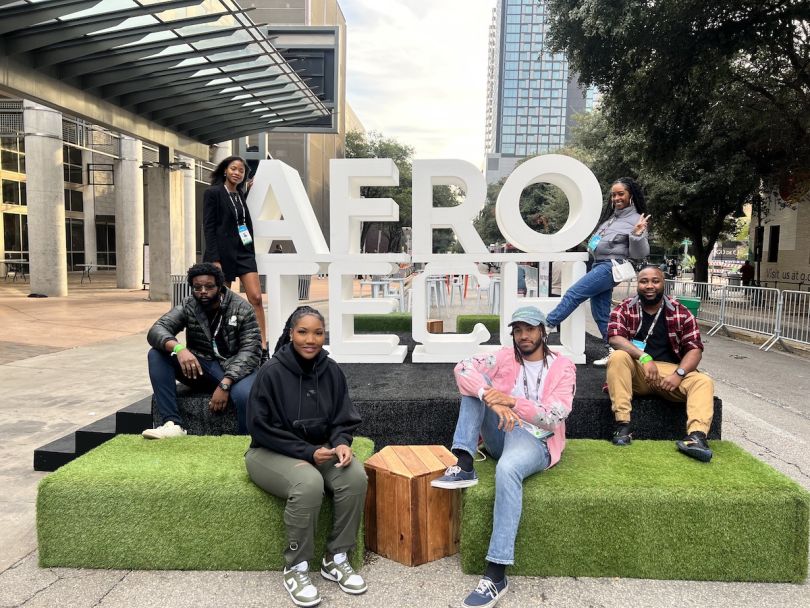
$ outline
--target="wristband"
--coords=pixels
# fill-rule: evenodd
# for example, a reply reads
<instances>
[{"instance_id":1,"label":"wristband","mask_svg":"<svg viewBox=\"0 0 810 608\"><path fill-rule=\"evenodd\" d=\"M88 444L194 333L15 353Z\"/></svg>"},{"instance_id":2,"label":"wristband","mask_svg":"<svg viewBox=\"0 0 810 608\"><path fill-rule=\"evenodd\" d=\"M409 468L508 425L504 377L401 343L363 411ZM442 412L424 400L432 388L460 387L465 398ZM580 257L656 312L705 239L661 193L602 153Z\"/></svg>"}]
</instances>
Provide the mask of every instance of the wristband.
<instances>
[{"instance_id":1,"label":"wristband","mask_svg":"<svg viewBox=\"0 0 810 608\"><path fill-rule=\"evenodd\" d=\"M186 349L186 345L178 342L172 350L172 356L177 356L179 352L185 349Z\"/></svg>"},{"instance_id":2,"label":"wristband","mask_svg":"<svg viewBox=\"0 0 810 608\"><path fill-rule=\"evenodd\" d=\"M647 353L644 353L638 360L641 365L645 364L649 362L653 361L653 359L651 355Z\"/></svg>"}]
</instances>

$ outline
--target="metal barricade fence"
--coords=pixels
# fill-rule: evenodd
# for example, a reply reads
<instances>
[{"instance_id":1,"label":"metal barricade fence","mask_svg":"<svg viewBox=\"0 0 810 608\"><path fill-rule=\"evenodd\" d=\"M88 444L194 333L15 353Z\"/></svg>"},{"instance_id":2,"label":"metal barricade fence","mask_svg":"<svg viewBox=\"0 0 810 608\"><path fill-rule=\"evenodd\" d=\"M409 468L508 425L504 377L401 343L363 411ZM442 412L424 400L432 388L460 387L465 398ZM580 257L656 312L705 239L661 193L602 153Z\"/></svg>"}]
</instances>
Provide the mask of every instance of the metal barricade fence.
<instances>
[{"instance_id":1,"label":"metal barricade fence","mask_svg":"<svg viewBox=\"0 0 810 608\"><path fill-rule=\"evenodd\" d=\"M192 291L187 279L187 275L171 275L171 307L173 308L183 302L185 298L192 295Z\"/></svg>"},{"instance_id":2,"label":"metal barricade fence","mask_svg":"<svg viewBox=\"0 0 810 608\"><path fill-rule=\"evenodd\" d=\"M711 324L713 329L722 323L723 301L723 287L718 285L704 282L690 282L678 280L665 280L665 294L676 299L683 298L691 298L699 300L700 304L696 317L700 321Z\"/></svg>"},{"instance_id":3,"label":"metal barricade fence","mask_svg":"<svg viewBox=\"0 0 810 608\"><path fill-rule=\"evenodd\" d=\"M779 312L777 319L777 327L775 333L761 348L767 351L777 342L784 340L810 344L810 292L786 290L781 292Z\"/></svg>"},{"instance_id":4,"label":"metal barricade fence","mask_svg":"<svg viewBox=\"0 0 810 608\"><path fill-rule=\"evenodd\" d=\"M723 289L723 302L721 318L719 323L709 331L709 335L715 335L722 327L729 327L769 336L768 342L776 335L781 303L782 303L779 290L772 288L733 286L726 285Z\"/></svg>"}]
</instances>

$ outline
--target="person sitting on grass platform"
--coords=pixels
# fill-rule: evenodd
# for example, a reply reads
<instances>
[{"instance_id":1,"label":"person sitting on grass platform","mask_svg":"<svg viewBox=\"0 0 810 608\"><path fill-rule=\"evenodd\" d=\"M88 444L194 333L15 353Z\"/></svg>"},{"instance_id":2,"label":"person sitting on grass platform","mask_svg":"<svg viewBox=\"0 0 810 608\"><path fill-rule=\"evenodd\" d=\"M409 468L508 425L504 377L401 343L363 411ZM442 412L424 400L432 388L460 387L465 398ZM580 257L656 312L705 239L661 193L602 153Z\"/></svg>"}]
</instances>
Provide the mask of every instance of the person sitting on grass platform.
<instances>
[{"instance_id":1,"label":"person sitting on grass platform","mask_svg":"<svg viewBox=\"0 0 810 608\"><path fill-rule=\"evenodd\" d=\"M159 428L143 430L143 436L148 439L158 439L186 435L186 430L177 405L176 380L198 391L211 393L209 408L213 413L225 410L230 398L236 409L239 433L246 434L246 405L260 360L261 344L259 328L253 307L246 301L225 287L225 278L221 270L213 263L200 263L189 268L187 278L193 294L158 320L148 332L147 339L152 348L148 354L149 374L162 424ZM185 329L187 344L180 343L175 336Z\"/></svg>"},{"instance_id":2,"label":"person sitting on grass platform","mask_svg":"<svg viewBox=\"0 0 810 608\"><path fill-rule=\"evenodd\" d=\"M354 546L364 508L367 480L363 465L353 457L351 446L354 433L361 423L360 415L350 399L344 373L323 348L325 337L325 319L316 309L301 305L289 317L270 361L261 368L250 396L247 421L252 440L245 457L247 471L254 483L265 491L286 501L284 516L287 539L283 577L284 586L296 606L315 606L322 600L308 573L309 562L314 556L314 534L325 490L334 497L334 526L328 538L320 570L323 577L338 584L341 590L352 595L364 593L368 588L362 577L353 570L347 554Z\"/></svg>"},{"instance_id":3,"label":"person sitting on grass platform","mask_svg":"<svg viewBox=\"0 0 810 608\"><path fill-rule=\"evenodd\" d=\"M631 444L632 436L630 429L632 395L657 395L674 402L686 402L687 424L685 439L676 442L677 450L701 461L708 462L713 456L706 439L713 417L714 386L711 377L697 371L702 356L703 346L697 321L688 309L678 302L664 295L665 280L663 272L657 267L647 266L638 273L637 295L622 302L612 310L608 329L609 343L615 350L607 364L607 385L616 422L616 429L611 440L617 447Z\"/></svg>"},{"instance_id":4,"label":"person sitting on grass platform","mask_svg":"<svg viewBox=\"0 0 810 608\"><path fill-rule=\"evenodd\" d=\"M451 449L458 459L457 464L448 468L443 476L431 482L434 487L450 489L470 487L478 482L472 461L477 451L479 434L483 437L487 452L498 460L495 477L495 496L493 526L487 557L486 571L476 587L461 604L468 608L492 607L509 587L504 568L514 563L514 547L522 510L523 480L558 463L565 446L565 420L571 411L576 385L575 365L564 356L554 354L547 346L546 317L537 307L527 306L516 309L511 319L513 345L492 353L481 354L460 362L455 369L455 377L462 396L460 410Z\"/></svg>"}]
</instances>

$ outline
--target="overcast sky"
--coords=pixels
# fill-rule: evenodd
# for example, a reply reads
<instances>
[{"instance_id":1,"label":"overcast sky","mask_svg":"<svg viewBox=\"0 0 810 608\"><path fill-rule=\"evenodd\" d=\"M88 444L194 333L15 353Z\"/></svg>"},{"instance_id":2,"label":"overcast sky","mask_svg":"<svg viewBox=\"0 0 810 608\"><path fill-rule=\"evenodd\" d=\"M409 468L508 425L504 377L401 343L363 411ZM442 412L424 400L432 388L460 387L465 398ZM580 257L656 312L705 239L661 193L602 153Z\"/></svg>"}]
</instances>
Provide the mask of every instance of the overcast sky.
<instances>
[{"instance_id":1,"label":"overcast sky","mask_svg":"<svg viewBox=\"0 0 810 608\"><path fill-rule=\"evenodd\" d=\"M367 130L376 130L414 148L416 158L462 158L480 168L483 164L488 41L490 21L495 0L339 0L347 23L347 100Z\"/></svg>"}]
</instances>

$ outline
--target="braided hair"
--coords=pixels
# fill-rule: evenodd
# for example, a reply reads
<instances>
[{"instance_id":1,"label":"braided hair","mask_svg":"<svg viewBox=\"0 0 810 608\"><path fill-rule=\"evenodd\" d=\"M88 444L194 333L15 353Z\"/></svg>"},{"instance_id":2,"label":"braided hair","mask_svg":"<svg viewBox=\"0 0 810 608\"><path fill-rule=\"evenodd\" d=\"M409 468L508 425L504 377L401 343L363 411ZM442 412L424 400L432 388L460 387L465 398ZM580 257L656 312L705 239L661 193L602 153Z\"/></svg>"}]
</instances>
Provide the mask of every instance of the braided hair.
<instances>
[{"instance_id":1,"label":"braided hair","mask_svg":"<svg viewBox=\"0 0 810 608\"><path fill-rule=\"evenodd\" d=\"M323 316L317 309L305 305L297 307L286 321L282 334L279 337L274 349L274 353L281 349L284 345L291 342L290 334L292 329L302 317L309 315L314 316L320 320L325 327L325 320Z\"/></svg>"},{"instance_id":2,"label":"braided hair","mask_svg":"<svg viewBox=\"0 0 810 608\"><path fill-rule=\"evenodd\" d=\"M633 178L627 177L621 177L611 183L611 187L616 184L622 184L629 192L631 197L631 201L636 210L640 214L647 214L646 199L640 186ZM604 207L597 225L598 226L607 221L613 215L614 211L611 201L610 191L608 191L607 199L607 203Z\"/></svg>"}]
</instances>

